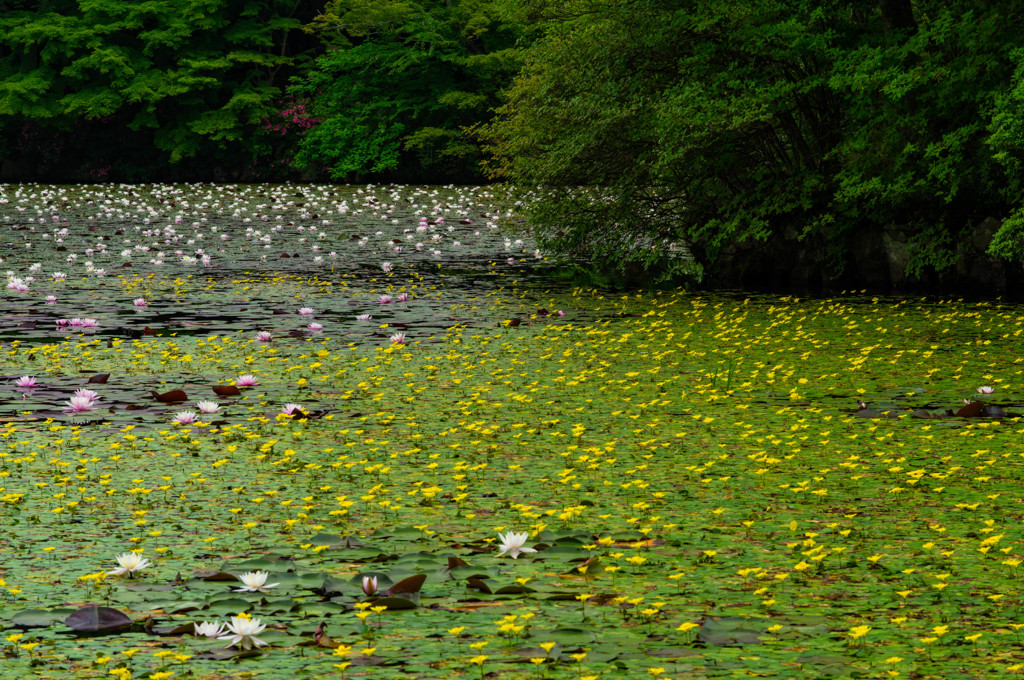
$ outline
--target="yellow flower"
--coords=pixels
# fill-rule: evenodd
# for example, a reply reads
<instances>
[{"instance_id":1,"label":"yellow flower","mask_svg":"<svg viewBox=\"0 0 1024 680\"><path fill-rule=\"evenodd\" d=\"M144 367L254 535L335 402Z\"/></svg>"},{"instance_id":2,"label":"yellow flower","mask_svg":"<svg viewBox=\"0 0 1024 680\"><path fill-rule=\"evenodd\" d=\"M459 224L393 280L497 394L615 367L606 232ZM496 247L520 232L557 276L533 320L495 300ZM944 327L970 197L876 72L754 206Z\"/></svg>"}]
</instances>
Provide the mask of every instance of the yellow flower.
<instances>
[{"instance_id":1,"label":"yellow flower","mask_svg":"<svg viewBox=\"0 0 1024 680\"><path fill-rule=\"evenodd\" d=\"M872 628L866 625L860 625L862 626L857 626L850 629L849 634L850 638L855 640L864 637Z\"/></svg>"}]
</instances>

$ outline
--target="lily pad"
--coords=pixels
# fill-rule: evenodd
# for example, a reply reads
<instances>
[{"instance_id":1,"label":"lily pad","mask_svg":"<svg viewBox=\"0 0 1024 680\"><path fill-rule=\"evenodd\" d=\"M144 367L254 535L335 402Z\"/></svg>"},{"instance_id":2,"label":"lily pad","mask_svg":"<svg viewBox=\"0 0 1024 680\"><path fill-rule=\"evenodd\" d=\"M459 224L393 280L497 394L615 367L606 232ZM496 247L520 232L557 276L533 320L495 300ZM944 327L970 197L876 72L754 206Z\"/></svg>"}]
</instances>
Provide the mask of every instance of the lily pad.
<instances>
[{"instance_id":1,"label":"lily pad","mask_svg":"<svg viewBox=\"0 0 1024 680\"><path fill-rule=\"evenodd\" d=\"M115 609L106 607L88 606L76 611L65 618L64 623L75 631L81 633L92 633L111 634L119 632L131 627L134 622L127 614Z\"/></svg>"}]
</instances>

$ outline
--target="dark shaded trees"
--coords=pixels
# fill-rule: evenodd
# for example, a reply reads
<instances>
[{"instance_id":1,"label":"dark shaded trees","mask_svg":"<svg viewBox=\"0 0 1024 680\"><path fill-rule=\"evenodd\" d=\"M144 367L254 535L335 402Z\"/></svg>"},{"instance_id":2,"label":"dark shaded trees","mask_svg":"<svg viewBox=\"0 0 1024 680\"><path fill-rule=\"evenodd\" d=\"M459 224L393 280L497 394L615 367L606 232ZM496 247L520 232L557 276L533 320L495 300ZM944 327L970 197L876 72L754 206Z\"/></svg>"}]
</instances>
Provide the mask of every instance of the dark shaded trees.
<instances>
[{"instance_id":1,"label":"dark shaded trees","mask_svg":"<svg viewBox=\"0 0 1024 680\"><path fill-rule=\"evenodd\" d=\"M101 178L113 173L121 179L143 179L167 174L166 163L177 164L183 176L209 178L212 166L236 172L272 155L277 139L266 130L282 108L283 87L313 43L298 30L314 13L312 5L298 0L124 0L51 0L40 3L25 3L0 15L0 127L3 157L17 173L38 179Z\"/></svg>"},{"instance_id":2,"label":"dark shaded trees","mask_svg":"<svg viewBox=\"0 0 1024 680\"><path fill-rule=\"evenodd\" d=\"M985 216L1021 215L1017 177L1021 145L1020 53L1015 44L1024 22L1020 8L1013 2L809 2L802 0L715 1L651 0L550 2L531 0L532 15L547 21L547 34L526 52L525 64L496 120L485 131L496 160L489 166L494 176L542 189L531 215L546 246L586 257L609 269L670 267L672 258L663 243L684 242L705 266L713 266L723 249L738 241L766 241L794 234L824 250L831 276L840 275L849 255L849 236L857 230L895 226L908 235L911 272L947 269L955 258L957 241ZM1006 221L993 246L1003 256L1019 253L1019 217Z\"/></svg>"},{"instance_id":3,"label":"dark shaded trees","mask_svg":"<svg viewBox=\"0 0 1024 680\"><path fill-rule=\"evenodd\" d=\"M499 92L510 83L520 66L514 46L525 30L515 17L512 4L503 0L332 0L310 28L328 45L328 52L317 59L314 68L300 80L295 92L311 101L317 124L304 138L297 161L310 169L322 168L333 178L372 176L434 182L455 181L479 181L480 146L464 129L488 119L499 101Z\"/></svg>"}]
</instances>

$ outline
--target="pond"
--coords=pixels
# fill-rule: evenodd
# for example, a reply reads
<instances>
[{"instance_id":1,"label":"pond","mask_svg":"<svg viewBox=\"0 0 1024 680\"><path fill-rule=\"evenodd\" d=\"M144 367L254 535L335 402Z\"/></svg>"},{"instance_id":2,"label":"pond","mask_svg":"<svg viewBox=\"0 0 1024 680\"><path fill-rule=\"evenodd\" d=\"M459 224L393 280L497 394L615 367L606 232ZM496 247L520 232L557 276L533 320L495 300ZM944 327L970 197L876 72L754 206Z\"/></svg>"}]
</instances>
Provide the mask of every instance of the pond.
<instances>
[{"instance_id":1,"label":"pond","mask_svg":"<svg viewBox=\"0 0 1024 680\"><path fill-rule=\"evenodd\" d=\"M1022 393L1024 309L998 302L873 297L856 291L824 299L656 289L621 293L559 285L517 221L515 198L481 187L191 185L66 187L0 184L0 253L7 276L0 307L0 508L5 526L0 588L5 670L27 677L134 678L311 677L670 678L760 674L772 677L979 677L1024 668L1019 638Z\"/></svg>"}]
</instances>

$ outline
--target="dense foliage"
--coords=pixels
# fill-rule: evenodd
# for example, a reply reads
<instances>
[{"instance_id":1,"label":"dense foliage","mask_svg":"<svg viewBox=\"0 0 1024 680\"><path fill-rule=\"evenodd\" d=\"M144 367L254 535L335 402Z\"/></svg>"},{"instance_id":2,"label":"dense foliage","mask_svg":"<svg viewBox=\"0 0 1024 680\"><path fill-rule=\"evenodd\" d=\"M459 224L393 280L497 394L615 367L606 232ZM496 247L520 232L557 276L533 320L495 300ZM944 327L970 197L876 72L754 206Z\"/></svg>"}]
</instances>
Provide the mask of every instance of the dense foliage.
<instances>
[{"instance_id":1,"label":"dense foliage","mask_svg":"<svg viewBox=\"0 0 1024 680\"><path fill-rule=\"evenodd\" d=\"M1017 45L1024 16L1013 2L848 1L829 4L792 0L698 3L678 0L582 1L567 3L531 1L535 17L547 21L547 35L528 50L524 69L488 134L497 158L492 174L518 182L540 185L546 189L532 211L544 243L621 268L631 262L663 267L668 249L653 247L664 241L684 241L702 263L713 263L734 241L798 237L827 251L834 274L844 267L850 235L857 230L895 228L909 241L911 271L947 268L956 257L958 241L985 217L1015 215L996 236L994 248L1001 255L1020 255L1021 61Z\"/></svg>"},{"instance_id":2,"label":"dense foliage","mask_svg":"<svg viewBox=\"0 0 1024 680\"><path fill-rule=\"evenodd\" d=\"M297 57L312 44L299 29L312 13L312 5L295 0L181 0L153 1L54 0L40 3L15 3L14 9L0 14L0 155L13 165L5 173L44 179L92 178L139 179L176 162L182 176L205 175L212 166L241 173L258 159L267 160L277 136L265 129L277 120L288 76L302 63Z\"/></svg>"},{"instance_id":3,"label":"dense foliage","mask_svg":"<svg viewBox=\"0 0 1024 680\"><path fill-rule=\"evenodd\" d=\"M316 102L313 111L319 123L303 140L298 162L308 167L323 166L333 178L380 174L402 177L430 175L434 180L479 180L480 146L466 134L466 127L487 120L499 100L499 91L510 84L519 64L513 48L523 29L506 15L508 3L501 0L426 1L380 0L332 0L311 28L330 46L296 90Z\"/></svg>"}]
</instances>

